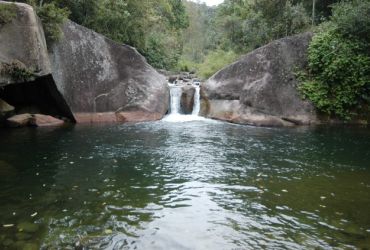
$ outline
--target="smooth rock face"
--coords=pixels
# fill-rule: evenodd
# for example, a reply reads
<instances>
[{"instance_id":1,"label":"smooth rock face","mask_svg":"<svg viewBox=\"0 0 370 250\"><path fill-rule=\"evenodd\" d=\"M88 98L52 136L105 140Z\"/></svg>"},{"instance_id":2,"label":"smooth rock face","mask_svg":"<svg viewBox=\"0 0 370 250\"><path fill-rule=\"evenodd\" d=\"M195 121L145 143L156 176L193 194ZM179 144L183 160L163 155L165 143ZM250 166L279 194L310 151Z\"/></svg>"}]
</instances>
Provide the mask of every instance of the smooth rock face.
<instances>
[{"instance_id":1,"label":"smooth rock face","mask_svg":"<svg viewBox=\"0 0 370 250\"><path fill-rule=\"evenodd\" d=\"M193 110L194 102L194 98L195 90L194 86L187 85L183 87L182 86L182 91L180 104L182 112L185 114L191 114Z\"/></svg>"},{"instance_id":2,"label":"smooth rock face","mask_svg":"<svg viewBox=\"0 0 370 250\"><path fill-rule=\"evenodd\" d=\"M169 91L165 77L161 75L146 62L145 58L138 53L133 47L116 43L103 36L72 22L68 21L64 26L64 38L52 48L51 58L54 78L58 88L71 108L78 122L91 122L95 121L106 122L117 120L118 113L125 112L136 112L135 119L139 116L143 120L161 119L167 111L168 107Z\"/></svg>"},{"instance_id":3,"label":"smooth rock face","mask_svg":"<svg viewBox=\"0 0 370 250\"><path fill-rule=\"evenodd\" d=\"M16 17L10 23L0 26L0 71L1 69L1 64L6 63L8 64L16 61L22 65L37 76L47 75L51 73L51 69L43 29L40 21L32 7L26 4L19 3L15 3L16 9ZM17 82L17 80L11 78L5 74L0 74L0 86L4 86L11 83ZM0 5L11 4L10 2L0 1Z\"/></svg>"},{"instance_id":4,"label":"smooth rock face","mask_svg":"<svg viewBox=\"0 0 370 250\"><path fill-rule=\"evenodd\" d=\"M262 126L290 126L300 124L306 124L317 123L318 121L314 106L309 102L302 99L296 87L298 83L294 75L295 71L307 65L307 49L312 37L311 32L302 34L277 40L246 55L236 62L230 65L218 72L202 85L202 89L201 93L202 97L201 114L210 118L218 119L243 124L248 124Z\"/></svg>"}]
</instances>

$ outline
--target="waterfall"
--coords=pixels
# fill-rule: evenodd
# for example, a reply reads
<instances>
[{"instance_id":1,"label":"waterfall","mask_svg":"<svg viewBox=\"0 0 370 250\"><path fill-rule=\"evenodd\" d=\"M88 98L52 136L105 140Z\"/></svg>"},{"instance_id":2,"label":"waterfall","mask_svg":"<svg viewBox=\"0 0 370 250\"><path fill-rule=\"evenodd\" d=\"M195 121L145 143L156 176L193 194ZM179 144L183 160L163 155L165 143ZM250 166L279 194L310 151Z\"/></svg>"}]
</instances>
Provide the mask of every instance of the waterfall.
<instances>
[{"instance_id":1,"label":"waterfall","mask_svg":"<svg viewBox=\"0 0 370 250\"><path fill-rule=\"evenodd\" d=\"M181 104L182 86L172 85L174 84L169 84L170 90L170 110L169 114L165 117L164 116L163 121L170 122L184 122L200 120L204 120L205 118L199 116L200 106L200 87L196 85L194 85L195 90L194 99L193 110L191 115L187 115L181 114Z\"/></svg>"},{"instance_id":2,"label":"waterfall","mask_svg":"<svg viewBox=\"0 0 370 250\"><path fill-rule=\"evenodd\" d=\"M181 87L175 86L171 86L170 89L170 115L180 114L181 109L181 105L180 103L181 99L182 91Z\"/></svg>"},{"instance_id":3,"label":"waterfall","mask_svg":"<svg viewBox=\"0 0 370 250\"><path fill-rule=\"evenodd\" d=\"M194 103L193 108L192 115L197 116L199 115L200 107L200 88L199 86L195 86L195 88Z\"/></svg>"}]
</instances>

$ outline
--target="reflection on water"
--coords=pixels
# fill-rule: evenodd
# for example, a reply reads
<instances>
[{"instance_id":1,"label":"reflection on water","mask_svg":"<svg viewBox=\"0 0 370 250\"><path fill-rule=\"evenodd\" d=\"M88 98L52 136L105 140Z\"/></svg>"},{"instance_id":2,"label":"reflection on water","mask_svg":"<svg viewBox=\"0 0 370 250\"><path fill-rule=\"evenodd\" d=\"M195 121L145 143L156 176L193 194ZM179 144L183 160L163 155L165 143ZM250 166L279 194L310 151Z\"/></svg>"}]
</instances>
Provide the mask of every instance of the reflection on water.
<instances>
[{"instance_id":1,"label":"reflection on water","mask_svg":"<svg viewBox=\"0 0 370 250\"><path fill-rule=\"evenodd\" d=\"M270 129L240 126L204 120L180 123L159 122L116 126L79 126L67 128L49 129L8 130L0 132L0 224L0 249L65 249L83 246L93 249L192 249L319 248L365 248L370 246L370 131L365 129L327 128Z\"/></svg>"}]
</instances>

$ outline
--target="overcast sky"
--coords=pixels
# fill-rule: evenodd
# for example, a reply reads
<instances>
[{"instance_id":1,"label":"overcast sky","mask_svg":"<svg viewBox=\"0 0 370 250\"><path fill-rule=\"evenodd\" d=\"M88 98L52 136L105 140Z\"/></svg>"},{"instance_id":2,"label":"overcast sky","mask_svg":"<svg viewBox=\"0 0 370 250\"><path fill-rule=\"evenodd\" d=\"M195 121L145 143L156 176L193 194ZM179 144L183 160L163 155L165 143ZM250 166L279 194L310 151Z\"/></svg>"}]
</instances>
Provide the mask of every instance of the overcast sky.
<instances>
[{"instance_id":1,"label":"overcast sky","mask_svg":"<svg viewBox=\"0 0 370 250\"><path fill-rule=\"evenodd\" d=\"M204 2L209 6L211 6L219 4L223 2L225 0L200 0L200 2ZM197 0L193 0L191 1L197 2Z\"/></svg>"}]
</instances>

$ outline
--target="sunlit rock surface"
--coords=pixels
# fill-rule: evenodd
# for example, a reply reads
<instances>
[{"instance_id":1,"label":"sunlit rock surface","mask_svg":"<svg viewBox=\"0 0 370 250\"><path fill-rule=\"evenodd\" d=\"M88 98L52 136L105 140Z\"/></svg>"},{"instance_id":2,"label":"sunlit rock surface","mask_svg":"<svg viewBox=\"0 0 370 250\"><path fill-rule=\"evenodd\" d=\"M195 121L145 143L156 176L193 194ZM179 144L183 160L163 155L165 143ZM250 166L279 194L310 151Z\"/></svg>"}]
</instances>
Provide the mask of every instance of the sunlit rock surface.
<instances>
[{"instance_id":1,"label":"sunlit rock surface","mask_svg":"<svg viewBox=\"0 0 370 250\"><path fill-rule=\"evenodd\" d=\"M303 100L298 92L297 87L298 83L295 76L295 72L307 65L307 49L312 37L312 33L305 33L299 35L288 37L275 41L244 56L238 61L226 67L218 72L202 85L202 105L201 114L208 117L237 123L264 126L290 126L298 124L309 124L318 122L314 106L310 102Z\"/></svg>"},{"instance_id":2,"label":"sunlit rock surface","mask_svg":"<svg viewBox=\"0 0 370 250\"><path fill-rule=\"evenodd\" d=\"M129 117L133 117L133 121L140 120L155 120L160 119L167 113L169 92L165 78L146 62L145 58L137 52L135 48L129 46L116 43L101 35L70 21L63 26L64 38L52 48L50 56L53 68L53 75L59 89L65 98L76 118L77 122L92 122L131 121Z\"/></svg>"}]
</instances>

